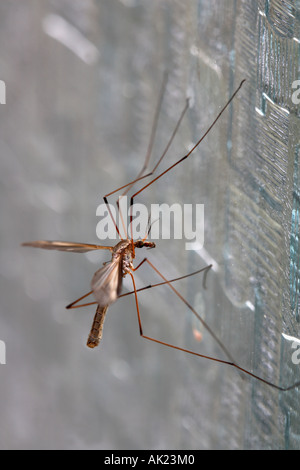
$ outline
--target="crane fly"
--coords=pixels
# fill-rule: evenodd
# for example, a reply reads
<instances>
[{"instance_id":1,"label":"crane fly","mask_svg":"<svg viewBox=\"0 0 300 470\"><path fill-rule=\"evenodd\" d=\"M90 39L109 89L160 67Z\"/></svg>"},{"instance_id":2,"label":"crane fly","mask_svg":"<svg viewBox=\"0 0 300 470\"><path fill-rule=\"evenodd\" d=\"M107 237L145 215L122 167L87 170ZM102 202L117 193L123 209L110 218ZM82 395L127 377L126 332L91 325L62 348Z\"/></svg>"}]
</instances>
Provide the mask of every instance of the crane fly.
<instances>
[{"instance_id":1,"label":"crane fly","mask_svg":"<svg viewBox=\"0 0 300 470\"><path fill-rule=\"evenodd\" d=\"M143 247L154 248L156 243L142 240L132 242L128 240L122 240L113 247L71 242L47 241L37 241L24 243L21 245L51 250L55 250L82 253L97 250L107 250L111 251L112 257L111 261L104 263L104 266L94 273L91 283L91 288L97 303L97 308L90 334L87 343L88 347L93 348L98 345L102 336L103 324L108 307L112 303L121 295L122 285L122 278L127 274L132 275L131 271L137 270L133 267L132 260L133 262L135 248L141 248ZM74 306L81 298L66 307L68 308L74 308Z\"/></svg>"},{"instance_id":2,"label":"crane fly","mask_svg":"<svg viewBox=\"0 0 300 470\"><path fill-rule=\"evenodd\" d=\"M136 248L155 248L155 243L146 240L150 230L150 226L144 239L133 240L132 229L132 212L130 211L131 236L129 237L126 231L126 239L122 238L120 230L116 223L108 202L108 197L123 190L122 197L139 181L154 174L167 152L174 138L189 105L188 99L171 136L160 158L152 170L145 175L149 163L156 131L161 104L166 84L167 76L165 76L155 115L149 144L143 166L135 179L103 196L108 211L121 240L114 246L105 246L93 244L70 242L42 240L22 243L22 245L38 248L79 253L84 253L95 250L107 250L111 252L111 261L106 262L102 268L95 272L91 282L91 291L70 304L66 308L78 308L96 304L97 305L93 323L86 345L91 348L98 346L102 336L104 320L109 306L119 298L127 295L134 294L138 320L140 336L161 345L199 357L234 367L239 371L269 386L281 391L288 391L300 386L300 381L286 387L279 386L247 370L240 366L214 332L193 307L179 292L173 285L174 282L199 273L204 273L203 280L203 287L205 288L206 276L212 265L207 266L199 270L168 281L148 258L144 258L137 267L133 266ZM152 288L167 284L177 296L190 310L201 323L220 347L227 359L222 359L198 353L145 335L143 331L139 308L137 292ZM243 79L237 88L206 131L189 152L158 175L132 195L130 199L130 209L133 207L135 197L185 160L193 153L214 126L240 90L246 79ZM145 262L162 278L161 282L137 289L135 283L133 272L140 268ZM122 280L127 274L131 277L133 288L132 292L121 294ZM77 304L92 293L96 301L82 304ZM117 206L125 229L118 201Z\"/></svg>"}]
</instances>

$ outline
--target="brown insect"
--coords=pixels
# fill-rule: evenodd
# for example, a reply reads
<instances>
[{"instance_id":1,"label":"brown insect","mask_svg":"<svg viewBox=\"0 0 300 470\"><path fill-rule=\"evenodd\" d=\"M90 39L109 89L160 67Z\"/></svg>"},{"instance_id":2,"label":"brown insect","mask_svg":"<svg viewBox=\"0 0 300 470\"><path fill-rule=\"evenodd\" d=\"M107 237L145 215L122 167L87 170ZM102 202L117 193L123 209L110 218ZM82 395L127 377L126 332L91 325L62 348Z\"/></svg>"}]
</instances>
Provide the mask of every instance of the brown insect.
<instances>
[{"instance_id":1,"label":"brown insect","mask_svg":"<svg viewBox=\"0 0 300 470\"><path fill-rule=\"evenodd\" d=\"M165 156L173 140L188 107L188 99L175 128L161 157L151 172L144 174L148 166L155 136L160 108L166 82L166 75L157 107L146 157L142 169L134 180L107 194L103 198L118 234L121 239L114 247L82 243L55 241L36 241L23 243L22 245L45 249L83 253L95 250L109 250L112 256L111 261L105 263L94 275L91 282L91 291L70 304L66 308L77 308L97 304L97 307L92 327L87 342L88 347L93 348L97 346L101 340L104 320L108 307L119 298L127 295L134 294L137 312L140 334L144 338L168 347L234 367L240 371L278 390L286 391L300 386L300 381L288 387L281 387L266 380L239 366L230 353L207 324L181 294L172 286L175 281L204 272L203 287L205 287L206 276L212 265L207 266L195 272L168 281L153 264L145 257L137 267L132 266L136 248L155 248L155 242L146 241L150 228L150 226L144 239L134 241L131 232L131 237L127 236L123 239L112 213L107 198L117 192L124 190L121 197L125 195L137 182L153 174ZM226 360L211 357L146 336L143 332L138 302L137 292L164 284L168 285L179 298L192 312L218 344L228 358ZM133 206L135 197L190 156L208 134L237 94L245 81L243 80L207 130L188 153L132 195L130 199L130 210ZM145 262L162 278L162 282L137 289L135 283L133 272L140 268ZM134 291L121 295L122 278L127 275L131 276ZM91 294L95 296L96 301L78 305L79 302ZM130 211L130 224L132 233L132 216ZM120 213L119 201L117 206Z\"/></svg>"}]
</instances>

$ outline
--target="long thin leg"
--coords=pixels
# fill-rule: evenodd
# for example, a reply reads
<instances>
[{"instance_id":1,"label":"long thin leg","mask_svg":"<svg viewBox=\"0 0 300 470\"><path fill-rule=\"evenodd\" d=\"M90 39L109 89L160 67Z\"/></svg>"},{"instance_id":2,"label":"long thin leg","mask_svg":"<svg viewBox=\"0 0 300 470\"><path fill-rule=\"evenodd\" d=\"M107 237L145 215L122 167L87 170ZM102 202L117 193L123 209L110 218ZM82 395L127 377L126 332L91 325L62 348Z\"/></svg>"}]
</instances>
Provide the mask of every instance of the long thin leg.
<instances>
[{"instance_id":1,"label":"long thin leg","mask_svg":"<svg viewBox=\"0 0 300 470\"><path fill-rule=\"evenodd\" d=\"M137 178L130 182L114 190L106 195L105 197L108 197L121 190L128 187L128 186L132 187L134 184L143 179L149 176L153 175L159 165L165 156L167 152L170 147L173 140L176 134L184 116L188 108L189 100L187 98L185 106L176 125L167 145L160 158L152 170L145 175L141 176L138 176ZM126 194L129 190L128 188L122 195ZM144 165L143 170L144 171L148 167Z\"/></svg>"},{"instance_id":2,"label":"long thin leg","mask_svg":"<svg viewBox=\"0 0 300 470\"><path fill-rule=\"evenodd\" d=\"M240 84L233 94L221 110L210 126L198 141L193 147L185 156L181 158L167 169L152 180L146 185L139 189L136 193L131 196L130 205L131 206L133 205L133 201L136 196L160 178L179 164L189 157L204 139L210 131L214 126L226 109L232 101L242 86L245 81L245 80L246 79L242 80Z\"/></svg>"},{"instance_id":3,"label":"long thin leg","mask_svg":"<svg viewBox=\"0 0 300 470\"><path fill-rule=\"evenodd\" d=\"M65 307L66 309L70 309L79 308L84 306L97 304L97 302L94 302L87 304L76 305L78 302L87 297L93 293L93 291L91 291L86 294L82 296L76 300Z\"/></svg>"},{"instance_id":4,"label":"long thin leg","mask_svg":"<svg viewBox=\"0 0 300 470\"><path fill-rule=\"evenodd\" d=\"M147 262L152 269L166 282L173 291L180 299L192 312L202 324L204 327L218 344L219 346L223 351L229 360L233 363L235 362L229 351L227 350L223 344L208 325L202 318L188 302L172 285L167 282L167 280L153 264L146 258L145 258L144 262Z\"/></svg>"},{"instance_id":5,"label":"long thin leg","mask_svg":"<svg viewBox=\"0 0 300 470\"><path fill-rule=\"evenodd\" d=\"M226 364L233 367L259 381L262 382L271 387L281 391L286 391L291 390L300 386L300 381L297 382L287 387L281 387L267 380L262 378L243 368L236 363L223 345L197 313L190 305L172 285L168 283L169 285L176 294L191 310L203 324L208 330L221 347L222 349L230 359L229 361L224 360L205 355L200 354L188 349L182 348L169 343L164 342L151 337L146 336L143 332L141 319L139 309L137 294L134 277L132 273L129 273L131 277L134 289L138 320L140 335L142 337L149 340L180 351L216 362ZM165 280L164 276L153 266L153 264L146 260L153 269Z\"/></svg>"},{"instance_id":6,"label":"long thin leg","mask_svg":"<svg viewBox=\"0 0 300 470\"><path fill-rule=\"evenodd\" d=\"M207 130L193 147L187 154L172 165L163 172L156 177L147 184L141 188L135 193L131 196L130 201L130 211L129 209L130 216L131 238L132 242L133 254L134 252L134 246L132 236L132 209L134 202L134 198L143 191L164 175L186 159L188 158L204 139L210 131L214 126L221 116L232 101L242 86L245 81L245 79L241 81L239 86L227 102L223 107L217 116ZM178 125L179 125L184 114L185 109L179 121ZM160 163L163 157L159 160L158 164ZM108 201L104 196L104 200ZM171 137L173 138L175 134ZM156 165L155 170L158 165Z\"/></svg>"},{"instance_id":7,"label":"long thin leg","mask_svg":"<svg viewBox=\"0 0 300 470\"><path fill-rule=\"evenodd\" d=\"M182 276L169 281L164 278L164 282L162 283L156 284L151 287L154 287L158 285L162 285L165 284L169 282L172 282L186 278L199 273L204 272L203 281L203 288L206 289L206 279L208 271L212 268L212 264L209 265L201 269L187 275ZM132 269L132 271L136 271L146 262L150 263L147 258L144 258L136 267ZM128 295L130 294L125 294Z\"/></svg>"},{"instance_id":8,"label":"long thin leg","mask_svg":"<svg viewBox=\"0 0 300 470\"><path fill-rule=\"evenodd\" d=\"M188 108L189 101L187 98L185 106L183 110L172 134L163 153L151 172L150 172L143 176L144 171L147 169L152 150L154 140L157 126L158 118L165 84L163 85L158 104L155 116L153 125L149 144L148 149L144 163L142 169L134 180L114 190L107 194L103 197L104 201L107 206L110 215L117 231L118 235L122 238L121 236L115 220L110 209L108 201L108 197L123 189L128 188L122 193L121 198L125 195L135 183L147 177L152 175L156 170L165 156L172 143L184 116ZM117 202L118 212L119 210L119 202Z\"/></svg>"},{"instance_id":9,"label":"long thin leg","mask_svg":"<svg viewBox=\"0 0 300 470\"><path fill-rule=\"evenodd\" d=\"M148 166L149 160L151 155L157 127L158 120L159 116L167 78L167 74L165 74L162 87L159 98L152 127L150 139L145 159L143 166L141 170L137 176L136 179L122 187L121 189L127 188L123 193L121 197L125 195L128 192L135 182L141 179L146 176L142 176L144 172ZM118 234L121 238L120 232L115 220L110 209L108 201L108 197L118 191L121 188L107 194L103 197L104 201L108 208L108 210L112 219ZM128 237L125 227L124 223L123 218L120 212L119 201L117 201L117 207L118 211L121 216L121 221L125 232L127 237Z\"/></svg>"},{"instance_id":10,"label":"long thin leg","mask_svg":"<svg viewBox=\"0 0 300 470\"><path fill-rule=\"evenodd\" d=\"M180 280L181 280L199 273L204 272L203 286L205 289L205 280L208 272L212 265L209 265L199 270L189 274L173 279L158 283L145 286L136 290L136 292L140 292L149 289L167 284ZM98 304L95 301L78 305L76 305L79 301L85 298L93 293L93 291L89 292L70 304L66 306L66 309L73 309L85 307ZM134 290L120 295L118 298L121 298L130 295L134 294ZM144 263L146 259L145 259L133 270L135 271Z\"/></svg>"},{"instance_id":11,"label":"long thin leg","mask_svg":"<svg viewBox=\"0 0 300 470\"><path fill-rule=\"evenodd\" d=\"M137 291L135 292L140 292L146 290L156 287L168 284L194 275L200 273L204 271L204 279L206 279L207 274L208 270L213 266L211 265L208 266L197 271L174 279L169 280L154 284L151 284L135 290ZM134 290L120 295L119 298L134 294ZM203 287L206 288L204 282L203 283Z\"/></svg>"},{"instance_id":12,"label":"long thin leg","mask_svg":"<svg viewBox=\"0 0 300 470\"><path fill-rule=\"evenodd\" d=\"M140 180L148 166L149 162L151 156L157 128L158 121L159 117L164 94L168 76L165 72L163 82L158 101L153 122L152 127L149 143L142 169L140 171L134 181L126 185L127 189L123 192L122 196L126 194L130 190L132 186L136 181ZM113 192L117 192L117 190Z\"/></svg>"}]
</instances>

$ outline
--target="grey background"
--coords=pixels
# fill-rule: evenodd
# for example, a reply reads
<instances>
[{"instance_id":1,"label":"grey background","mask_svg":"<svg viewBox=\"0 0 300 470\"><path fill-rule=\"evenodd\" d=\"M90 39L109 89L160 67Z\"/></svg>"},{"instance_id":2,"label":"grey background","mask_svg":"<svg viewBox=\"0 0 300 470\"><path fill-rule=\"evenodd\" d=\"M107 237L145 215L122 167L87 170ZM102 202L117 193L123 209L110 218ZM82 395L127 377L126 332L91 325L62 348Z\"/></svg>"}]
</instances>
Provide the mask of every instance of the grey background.
<instances>
[{"instance_id":1,"label":"grey background","mask_svg":"<svg viewBox=\"0 0 300 470\"><path fill-rule=\"evenodd\" d=\"M203 292L201 275L175 285L221 338L242 366L278 384L287 385L299 379L299 367L291 362L292 346L281 334L299 338L299 157L299 108L291 102L292 82L299 77L299 2L271 0L178 1L114 0L0 1L0 77L7 86L6 105L0 105L1 172L1 298L0 339L6 343L6 365L0 365L0 445L2 449L273 449L300 448L299 391L280 393L248 378L244 379L234 369L177 352L139 338L134 298L121 299L108 310L103 341L96 351L85 347L95 308L68 311L63 307L88 291L92 275L108 258L106 252L90 256L20 248L21 241L40 239L66 240L96 243L96 209L103 195L133 179L143 164L164 71L170 72L152 159L157 161L183 108L187 96L192 104L161 169L178 160L198 140L243 77L248 79L237 99L198 149L191 157L139 196L137 203L205 203L205 251L185 251L185 240L160 240L156 249L145 253L168 279L196 270L213 260L214 268L207 279L207 290ZM145 334L217 357L225 357L204 330L202 344L194 344L192 314L166 286L139 294L139 301ZM160 280L147 266L135 273L139 287Z\"/></svg>"}]
</instances>

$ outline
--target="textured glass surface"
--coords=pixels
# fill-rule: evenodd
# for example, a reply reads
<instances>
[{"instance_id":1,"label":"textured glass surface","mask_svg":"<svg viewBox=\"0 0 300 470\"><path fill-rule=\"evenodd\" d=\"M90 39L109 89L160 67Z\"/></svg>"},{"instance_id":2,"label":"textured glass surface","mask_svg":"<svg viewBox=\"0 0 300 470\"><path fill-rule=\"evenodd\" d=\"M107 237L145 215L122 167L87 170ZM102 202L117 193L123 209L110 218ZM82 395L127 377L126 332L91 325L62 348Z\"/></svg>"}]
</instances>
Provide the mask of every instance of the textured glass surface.
<instances>
[{"instance_id":1,"label":"textured glass surface","mask_svg":"<svg viewBox=\"0 0 300 470\"><path fill-rule=\"evenodd\" d=\"M137 203L205 204L205 241L204 250L185 251L185 240L160 240L155 250L139 252L136 264L146 255L168 279L188 273L213 262L213 269L207 278L207 289L203 291L201 274L176 283L176 287L205 319L241 366L283 387L300 379L299 365L292 362L294 341L300 337L299 312L300 261L299 256L299 105L293 102L293 82L300 78L299 61L300 33L298 0L188 0L44 0L0 1L0 79L6 83L6 104L0 104L1 253L1 298L0 339L6 344L6 365L0 364L0 448L109 449L300 449L299 390L283 393L240 374L236 369L175 351L140 338L134 298L125 297L108 308L102 344L91 351L85 345L94 314L94 307L65 311L65 306L90 290L90 279L108 257L106 252L90 255L42 251L19 246L22 241L41 239L79 241L96 244L97 207L102 201L102 196L133 179L141 169L149 141L154 114L165 71L169 73L150 168L158 161L189 96L191 106L161 167L162 171L177 160L199 139L243 78L247 79L238 96L194 154L138 196ZM224 354L203 328L200 345L191 331L199 327L190 310L164 285L139 294L139 302L145 335L224 359ZM145 265L134 274L139 287L161 279ZM125 279L124 290L131 289L130 279Z\"/></svg>"}]
</instances>

